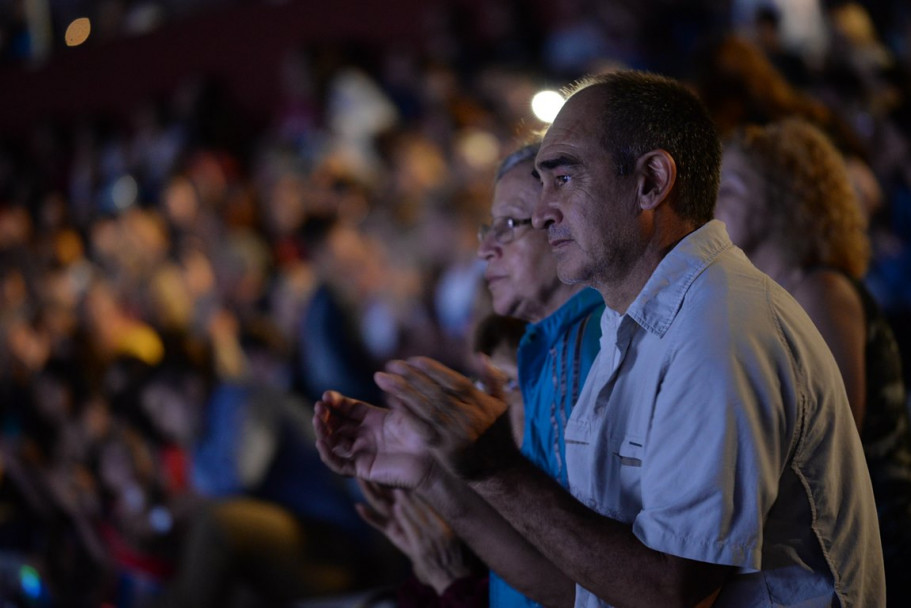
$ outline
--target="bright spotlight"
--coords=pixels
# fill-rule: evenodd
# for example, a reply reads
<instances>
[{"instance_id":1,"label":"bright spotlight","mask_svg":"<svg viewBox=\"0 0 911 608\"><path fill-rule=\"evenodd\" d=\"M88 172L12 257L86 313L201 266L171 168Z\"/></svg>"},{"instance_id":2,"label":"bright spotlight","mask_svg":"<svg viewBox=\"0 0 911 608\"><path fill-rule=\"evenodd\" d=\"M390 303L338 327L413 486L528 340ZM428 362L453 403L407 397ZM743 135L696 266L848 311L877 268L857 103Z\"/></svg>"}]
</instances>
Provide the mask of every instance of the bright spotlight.
<instances>
[{"instance_id":1,"label":"bright spotlight","mask_svg":"<svg viewBox=\"0 0 911 608\"><path fill-rule=\"evenodd\" d=\"M549 90L544 90L535 94L532 99L531 104L532 110L536 117L543 122L550 123L554 120L565 100L561 94L555 91Z\"/></svg>"}]
</instances>

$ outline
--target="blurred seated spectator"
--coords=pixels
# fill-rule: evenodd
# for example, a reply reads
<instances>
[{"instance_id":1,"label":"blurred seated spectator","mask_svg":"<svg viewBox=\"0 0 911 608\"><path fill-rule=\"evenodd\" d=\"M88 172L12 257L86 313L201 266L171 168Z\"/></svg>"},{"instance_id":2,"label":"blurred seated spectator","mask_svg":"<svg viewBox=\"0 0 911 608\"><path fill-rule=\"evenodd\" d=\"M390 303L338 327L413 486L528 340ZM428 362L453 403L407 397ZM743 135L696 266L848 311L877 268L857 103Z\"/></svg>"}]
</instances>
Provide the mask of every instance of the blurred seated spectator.
<instances>
[{"instance_id":1,"label":"blurred seated spectator","mask_svg":"<svg viewBox=\"0 0 911 608\"><path fill-rule=\"evenodd\" d=\"M212 393L193 449L192 478L194 487L209 500L193 520L181 550L177 572L160 601L162 606L195 608L254 605L273 605L379 585L397 562L381 559L371 532L358 518L353 507L352 488L321 466L315 449L309 407L280 382L282 375L267 371L270 364L278 364L267 340L247 335L237 349L242 358L243 373L221 379ZM220 337L222 348L227 336Z\"/></svg>"},{"instance_id":2,"label":"blurred seated spectator","mask_svg":"<svg viewBox=\"0 0 911 608\"><path fill-rule=\"evenodd\" d=\"M781 15L779 9L772 4L764 4L757 7L755 11L753 27L756 43L770 61L791 85L799 89L806 87L810 84L810 73L806 62L800 53L787 47L782 40L781 31Z\"/></svg>"},{"instance_id":3,"label":"blurred seated spectator","mask_svg":"<svg viewBox=\"0 0 911 608\"><path fill-rule=\"evenodd\" d=\"M756 265L788 290L807 311L835 356L862 441L876 500L886 568L888 606L911 604L911 589L904 571L911 560L911 430L902 375L902 363L894 334L861 280L866 269L870 252L865 223L840 154L822 132L804 121L789 119L762 127L747 128L737 134L726 147L716 216L727 224L732 241L742 248Z\"/></svg>"},{"instance_id":4,"label":"blurred seated spectator","mask_svg":"<svg viewBox=\"0 0 911 608\"><path fill-rule=\"evenodd\" d=\"M821 101L792 85L788 81L756 44L739 35L725 34L718 38L706 41L700 50L693 55L694 86L708 109L722 136L727 136L734 130L746 124L762 124L792 116L801 117L825 131L846 155L864 157L864 148L855 131Z\"/></svg>"},{"instance_id":5,"label":"blurred seated spectator","mask_svg":"<svg viewBox=\"0 0 911 608\"><path fill-rule=\"evenodd\" d=\"M384 279L379 273L369 244L360 232L334 215L310 217L302 226L301 236L307 255L314 269L317 283L303 311L297 344L299 360L299 379L304 395L311 401L318 400L324 391L344 387L355 398L373 402L380 400L381 394L373 381L373 373L381 367L367 349L361 323L376 282Z\"/></svg>"},{"instance_id":6,"label":"blurred seated spectator","mask_svg":"<svg viewBox=\"0 0 911 608\"><path fill-rule=\"evenodd\" d=\"M514 317L504 316L491 313L483 318L478 324L474 333L474 350L488 356L492 365L503 374L506 397L509 407L510 422L516 444L521 447L523 442L525 429L524 406L519 388L519 374L517 356L520 342L525 333L528 322Z\"/></svg>"}]
</instances>

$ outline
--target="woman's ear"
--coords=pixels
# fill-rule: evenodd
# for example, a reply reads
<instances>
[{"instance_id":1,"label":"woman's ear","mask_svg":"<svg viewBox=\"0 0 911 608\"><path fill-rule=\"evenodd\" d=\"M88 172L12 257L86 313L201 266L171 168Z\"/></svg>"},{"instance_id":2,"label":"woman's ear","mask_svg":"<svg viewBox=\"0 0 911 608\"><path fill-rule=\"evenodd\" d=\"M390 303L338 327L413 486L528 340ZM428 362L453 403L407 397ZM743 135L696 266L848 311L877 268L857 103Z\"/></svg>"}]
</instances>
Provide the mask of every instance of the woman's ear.
<instances>
[{"instance_id":1,"label":"woman's ear","mask_svg":"<svg viewBox=\"0 0 911 608\"><path fill-rule=\"evenodd\" d=\"M640 207L644 210L653 210L662 202L667 199L676 180L676 163L673 157L666 150L658 149L643 154L637 161L636 166L638 178L638 195Z\"/></svg>"}]
</instances>

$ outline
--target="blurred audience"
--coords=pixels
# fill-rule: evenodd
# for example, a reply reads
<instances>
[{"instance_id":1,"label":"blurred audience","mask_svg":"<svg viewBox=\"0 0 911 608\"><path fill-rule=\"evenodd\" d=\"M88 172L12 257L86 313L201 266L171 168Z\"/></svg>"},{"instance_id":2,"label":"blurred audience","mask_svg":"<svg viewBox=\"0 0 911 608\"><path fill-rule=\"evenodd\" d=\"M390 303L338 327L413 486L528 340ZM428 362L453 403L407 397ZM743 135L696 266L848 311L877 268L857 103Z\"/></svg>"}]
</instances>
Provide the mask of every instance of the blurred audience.
<instances>
[{"instance_id":1,"label":"blurred audience","mask_svg":"<svg viewBox=\"0 0 911 608\"><path fill-rule=\"evenodd\" d=\"M707 40L696 54L692 71L694 85L709 108L722 134L727 135L747 124L764 124L791 117L801 118L825 132L843 156L862 210L868 218L872 255L863 280L894 329L904 358L911 358L911 291L906 277L911 276L911 190L907 160L911 151L911 124L898 122L910 100L902 84L911 81L911 71L890 60L874 68L869 62L845 60L852 53L843 45L831 47L811 72L810 83L803 89L789 83L758 45L737 34L726 34L720 38ZM876 34L868 29L869 21L865 20L863 41ZM866 14L859 5L852 5L849 15ZM911 381L911 365L903 369L906 383ZM866 89L864 82L878 82L878 88ZM838 15L837 7L846 3L835 3L831 13ZM886 46L877 45L879 51L886 52Z\"/></svg>"},{"instance_id":2,"label":"blurred audience","mask_svg":"<svg viewBox=\"0 0 911 608\"><path fill-rule=\"evenodd\" d=\"M299 421L325 387L375 399L370 372L386 359L425 354L467 371L474 329L492 308L475 252L475 228L487 215L496 163L515 143L544 125L529 112L528 99L539 88L565 84L587 72L626 64L688 78L705 98L724 132L799 115L829 134L844 156L868 226L870 263L838 274L859 290L865 287L890 323L906 362L911 358L911 14L903 2L824 2L830 46L808 55L764 3L738 3L752 24L752 39L725 35L743 33L734 11L700 1L680 4L697 10L684 19L648 7L573 0L533 10L514 0L473 4L450 1L430 4L418 23L425 40L421 47L314 44L291 49L279 67L283 91L265 128L254 130L223 87L204 75L137 103L124 118L81 116L59 124L36 124L24 138L0 137L0 593L15 605L144 606L195 574L188 566L201 563L225 589L262 590L269 577L240 578L237 565L256 558L270 533L285 537L289 568L325 566L334 573L326 586L284 587L286 598L347 590L401 574L380 551L363 562L310 552L328 530L340 530L339 549L374 542L374 534L351 515L361 491L322 476ZM218 1L96 2L94 44L149 31ZM39 41L27 17L27 2L0 3L0 63L5 68L33 63ZM212 537L237 549L238 562L206 562L197 549ZM72 2L55 14L52 29L64 29L82 3ZM867 396L861 431L876 420L874 398ZM241 523L262 521L260 538ZM883 530L905 521L883 514ZM58 49L44 47L44 60L53 61Z\"/></svg>"}]
</instances>

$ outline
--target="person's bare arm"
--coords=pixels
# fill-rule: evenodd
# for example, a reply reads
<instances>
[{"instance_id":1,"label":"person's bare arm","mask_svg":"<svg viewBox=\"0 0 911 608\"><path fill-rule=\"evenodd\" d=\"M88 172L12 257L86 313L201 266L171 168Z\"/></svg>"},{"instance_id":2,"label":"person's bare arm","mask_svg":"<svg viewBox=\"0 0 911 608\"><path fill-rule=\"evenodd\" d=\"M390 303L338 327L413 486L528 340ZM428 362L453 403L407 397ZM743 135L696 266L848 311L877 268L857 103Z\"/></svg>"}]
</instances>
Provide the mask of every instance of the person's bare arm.
<instances>
[{"instance_id":1,"label":"person's bare arm","mask_svg":"<svg viewBox=\"0 0 911 608\"><path fill-rule=\"evenodd\" d=\"M401 410L380 408L348 398L335 392L327 392L322 400L316 403L314 422L318 450L325 464L337 473L392 486L407 488L420 488L422 494L485 563L517 589L546 606L571 606L574 596L574 584L558 568L548 561L501 516L463 482L441 470L431 456L428 439L411 424L412 419ZM506 426L503 441L514 445Z\"/></svg>"},{"instance_id":2,"label":"person's bare arm","mask_svg":"<svg viewBox=\"0 0 911 608\"><path fill-rule=\"evenodd\" d=\"M506 405L497 402L497 398L477 390L468 379L430 359L416 358L405 362L395 362L387 366L388 373L378 375L377 384L418 420L434 449L434 456L453 474L463 478L526 539L569 578L611 604L618 606L710 606L718 594L729 571L728 567L680 558L650 549L637 540L630 526L599 514L580 502L555 481L524 459L512 443L504 440L509 431L502 416ZM435 477L427 477L424 482L432 482Z\"/></svg>"},{"instance_id":3,"label":"person's bare arm","mask_svg":"<svg viewBox=\"0 0 911 608\"><path fill-rule=\"evenodd\" d=\"M574 605L575 584L510 524L488 503L463 481L439 469L437 474L428 477L420 491L440 512L454 530L490 568L517 590L544 606L553 607Z\"/></svg>"},{"instance_id":4,"label":"person's bare arm","mask_svg":"<svg viewBox=\"0 0 911 608\"><path fill-rule=\"evenodd\" d=\"M552 562L560 564L566 574L579 584L614 606L712 606L730 568L681 558L653 550L643 545L633 533L631 527L597 513L574 498L559 485L526 462L516 459L485 478L469 483L473 488L505 517Z\"/></svg>"},{"instance_id":5,"label":"person's bare arm","mask_svg":"<svg viewBox=\"0 0 911 608\"><path fill-rule=\"evenodd\" d=\"M441 596L454 582L474 574L465 545L456 535L452 529L426 501L410 490L388 487L358 480L366 503L357 503L356 510L366 522L381 532L401 551L410 559L416 578L421 582L432 587Z\"/></svg>"},{"instance_id":6,"label":"person's bare arm","mask_svg":"<svg viewBox=\"0 0 911 608\"><path fill-rule=\"evenodd\" d=\"M829 270L820 270L809 274L794 290L792 294L809 315L832 352L843 378L849 402L858 430L862 429L866 405L865 341L866 331L863 304L857 291L847 278L837 272Z\"/></svg>"}]
</instances>

